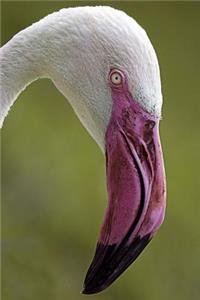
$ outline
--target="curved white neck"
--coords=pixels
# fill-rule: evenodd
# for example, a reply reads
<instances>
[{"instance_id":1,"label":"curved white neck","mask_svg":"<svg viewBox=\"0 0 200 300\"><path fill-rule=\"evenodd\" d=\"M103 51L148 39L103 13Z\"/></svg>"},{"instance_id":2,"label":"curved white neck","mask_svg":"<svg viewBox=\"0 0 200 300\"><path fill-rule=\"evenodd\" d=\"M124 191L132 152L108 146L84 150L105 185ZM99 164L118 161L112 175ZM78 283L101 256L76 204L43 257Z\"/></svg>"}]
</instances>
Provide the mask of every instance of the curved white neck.
<instances>
[{"instance_id":1,"label":"curved white neck","mask_svg":"<svg viewBox=\"0 0 200 300\"><path fill-rule=\"evenodd\" d=\"M86 64L91 64L90 57L81 57L81 55L74 55L75 51L81 52L78 46L74 48L73 42L71 42L71 36L76 37L78 34L77 27L73 25L73 14L71 18L66 18L63 26L62 21L58 27L58 22L53 17L59 18L59 12L43 19L18 33L5 45L0 50L0 128L2 127L4 120L15 101L19 95L30 83L39 78L50 78L58 89L69 101L80 120L99 145L102 150L104 149L104 137L106 125L108 123L110 107L109 109L110 102L107 102L109 94L105 87L101 89L101 96L105 103L98 98L96 92L100 92L98 86L102 78L96 74L96 77L92 76L95 83L92 82L91 77L84 76L85 70L85 66L80 69L80 65ZM64 39L63 36L62 25L64 28ZM97 115L102 112L101 118ZM67 16L70 11L66 10Z\"/></svg>"},{"instance_id":2,"label":"curved white neck","mask_svg":"<svg viewBox=\"0 0 200 300\"><path fill-rule=\"evenodd\" d=\"M82 123L103 150L104 146L106 129L108 125L112 109L112 100L110 90L107 83L107 79L110 69L115 67L126 71L130 92L140 105L153 115L160 116L162 103L162 97L158 61L154 50L144 30L131 18L124 13L109 7L99 7L84 7L64 9L48 16L17 34L4 46L0 50L0 126L2 126L5 117L19 94L30 83L40 77L46 77L51 79L59 90L69 101Z\"/></svg>"},{"instance_id":3,"label":"curved white neck","mask_svg":"<svg viewBox=\"0 0 200 300\"><path fill-rule=\"evenodd\" d=\"M43 77L45 72L45 59L44 49L42 43L38 41L40 40L39 35L35 33L35 29L33 24L32 26L22 31L16 35L5 45L0 49L0 127L2 127L5 118L10 108L19 95L26 87L28 85L39 77Z\"/></svg>"}]
</instances>

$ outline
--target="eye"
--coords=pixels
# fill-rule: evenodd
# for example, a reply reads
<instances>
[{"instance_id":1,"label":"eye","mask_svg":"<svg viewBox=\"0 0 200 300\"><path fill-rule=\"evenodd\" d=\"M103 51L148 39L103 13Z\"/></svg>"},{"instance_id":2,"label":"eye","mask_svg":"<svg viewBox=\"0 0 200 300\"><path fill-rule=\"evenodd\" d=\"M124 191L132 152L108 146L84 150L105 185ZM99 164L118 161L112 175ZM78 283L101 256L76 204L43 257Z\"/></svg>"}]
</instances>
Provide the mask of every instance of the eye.
<instances>
[{"instance_id":1,"label":"eye","mask_svg":"<svg viewBox=\"0 0 200 300\"><path fill-rule=\"evenodd\" d=\"M111 82L114 84L118 84L116 85L121 84L122 80L121 76L118 72L114 72L111 76Z\"/></svg>"},{"instance_id":2,"label":"eye","mask_svg":"<svg viewBox=\"0 0 200 300\"><path fill-rule=\"evenodd\" d=\"M121 71L117 70L112 70L110 74L110 82L114 85L118 86L122 84L123 79L123 75Z\"/></svg>"}]
</instances>

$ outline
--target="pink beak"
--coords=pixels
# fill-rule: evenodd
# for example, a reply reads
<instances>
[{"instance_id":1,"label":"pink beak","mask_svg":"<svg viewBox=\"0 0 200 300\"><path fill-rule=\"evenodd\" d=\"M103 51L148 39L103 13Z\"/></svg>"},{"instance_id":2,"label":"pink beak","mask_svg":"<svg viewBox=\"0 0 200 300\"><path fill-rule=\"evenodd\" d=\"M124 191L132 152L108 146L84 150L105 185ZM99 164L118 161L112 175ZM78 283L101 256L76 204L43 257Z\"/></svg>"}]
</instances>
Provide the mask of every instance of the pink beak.
<instances>
[{"instance_id":1,"label":"pink beak","mask_svg":"<svg viewBox=\"0 0 200 300\"><path fill-rule=\"evenodd\" d=\"M128 90L127 83L124 86L119 88L111 87L112 91L113 107L111 118L107 130L105 139L106 143L106 156L107 186L109 198L109 203L97 245L95 256L87 273L82 293L87 294L98 293L107 287L116 280L139 255L152 238L159 228L162 223L164 218L166 193L165 182L165 174L159 135L159 118L153 116L145 111L132 97Z\"/></svg>"}]
</instances>

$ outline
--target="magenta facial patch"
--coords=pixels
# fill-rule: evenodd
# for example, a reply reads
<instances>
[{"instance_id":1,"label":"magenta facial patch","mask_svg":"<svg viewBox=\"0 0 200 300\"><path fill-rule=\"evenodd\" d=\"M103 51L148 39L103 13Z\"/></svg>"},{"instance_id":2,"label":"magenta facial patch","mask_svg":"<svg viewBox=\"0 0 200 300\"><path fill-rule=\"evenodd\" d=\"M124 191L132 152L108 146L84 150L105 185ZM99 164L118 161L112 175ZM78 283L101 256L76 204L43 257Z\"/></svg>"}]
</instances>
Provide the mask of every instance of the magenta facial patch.
<instances>
[{"instance_id":1,"label":"magenta facial patch","mask_svg":"<svg viewBox=\"0 0 200 300\"><path fill-rule=\"evenodd\" d=\"M130 243L137 235L142 236L149 234L153 235L163 221L165 208L165 176L158 128L159 122L159 118L152 116L141 107L132 97L128 90L128 86L126 78L122 71L113 69L110 73L109 80L111 89L113 105L112 113L106 134L106 156L107 186L109 198L109 203L104 223L101 232L100 241L104 244L109 244L118 243L125 237L132 225L132 231L129 238Z\"/></svg>"}]
</instances>

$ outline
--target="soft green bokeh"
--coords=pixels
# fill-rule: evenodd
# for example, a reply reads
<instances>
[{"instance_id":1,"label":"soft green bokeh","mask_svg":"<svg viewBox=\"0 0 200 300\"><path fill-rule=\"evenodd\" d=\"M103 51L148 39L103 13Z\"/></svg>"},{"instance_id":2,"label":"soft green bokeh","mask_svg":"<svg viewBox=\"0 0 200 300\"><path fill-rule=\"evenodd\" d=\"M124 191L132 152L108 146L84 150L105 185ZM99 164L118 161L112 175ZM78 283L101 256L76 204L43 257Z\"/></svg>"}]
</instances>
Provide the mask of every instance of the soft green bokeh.
<instances>
[{"instance_id":1,"label":"soft green bokeh","mask_svg":"<svg viewBox=\"0 0 200 300\"><path fill-rule=\"evenodd\" d=\"M41 80L34 83L21 94L6 120L2 133L2 162L3 256L3 300L64 300L78 300L86 298L80 292L84 276L93 254L100 225L107 202L104 168L104 158L97 146L81 125L68 103L49 80ZM147 31L157 52L160 62L164 96L163 119L161 123L161 135L166 166L168 189L168 203L165 223L157 236L135 263L121 276L119 280L103 293L95 296L90 296L90 299L113 300L131 299L144 300L199 300L200 289L200 156L200 3L103 2L106 4L122 9L135 18ZM2 43L8 41L15 33L48 14L63 7L96 4L101 2L14 2L2 3Z\"/></svg>"}]
</instances>

